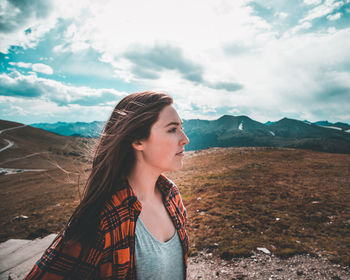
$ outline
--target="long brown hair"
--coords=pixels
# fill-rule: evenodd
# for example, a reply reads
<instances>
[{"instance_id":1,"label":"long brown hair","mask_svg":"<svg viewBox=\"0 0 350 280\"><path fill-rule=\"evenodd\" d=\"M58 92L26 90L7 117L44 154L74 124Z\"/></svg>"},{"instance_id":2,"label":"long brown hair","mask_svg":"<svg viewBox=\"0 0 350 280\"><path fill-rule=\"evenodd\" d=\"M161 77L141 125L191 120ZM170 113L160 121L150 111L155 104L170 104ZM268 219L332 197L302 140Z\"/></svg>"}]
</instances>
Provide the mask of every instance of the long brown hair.
<instances>
[{"instance_id":1,"label":"long brown hair","mask_svg":"<svg viewBox=\"0 0 350 280\"><path fill-rule=\"evenodd\" d=\"M151 126L157 121L160 111L166 106L172 104L173 100L168 94L160 92L146 91L131 94L123 98L116 106L113 111L102 132L96 147L92 165L92 169L86 183L83 199L73 213L65 229L65 238L78 240L85 244L92 242L96 239L96 235L99 224L99 216L102 209L105 204L118 189L118 180L123 176L128 176L135 162L135 155L132 146L132 142L149 138Z\"/></svg>"}]
</instances>

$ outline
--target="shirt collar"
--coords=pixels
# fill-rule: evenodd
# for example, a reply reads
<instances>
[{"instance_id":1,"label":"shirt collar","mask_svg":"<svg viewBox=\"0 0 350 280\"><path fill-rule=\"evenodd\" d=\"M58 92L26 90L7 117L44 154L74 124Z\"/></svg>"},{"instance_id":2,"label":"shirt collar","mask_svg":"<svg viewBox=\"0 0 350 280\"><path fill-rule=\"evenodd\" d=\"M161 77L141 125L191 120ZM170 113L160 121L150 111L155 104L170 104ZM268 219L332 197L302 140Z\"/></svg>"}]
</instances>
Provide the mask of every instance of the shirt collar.
<instances>
[{"instance_id":1,"label":"shirt collar","mask_svg":"<svg viewBox=\"0 0 350 280\"><path fill-rule=\"evenodd\" d=\"M128 206L133 208L136 210L141 211L141 207L142 208L141 204L138 200L129 183L126 176L122 176L118 182L118 190L115 194L118 204L128 205ZM156 187L158 187L162 194L165 201L169 200L170 193L172 188L174 185L174 183L163 175L161 174L158 178L156 182Z\"/></svg>"}]
</instances>

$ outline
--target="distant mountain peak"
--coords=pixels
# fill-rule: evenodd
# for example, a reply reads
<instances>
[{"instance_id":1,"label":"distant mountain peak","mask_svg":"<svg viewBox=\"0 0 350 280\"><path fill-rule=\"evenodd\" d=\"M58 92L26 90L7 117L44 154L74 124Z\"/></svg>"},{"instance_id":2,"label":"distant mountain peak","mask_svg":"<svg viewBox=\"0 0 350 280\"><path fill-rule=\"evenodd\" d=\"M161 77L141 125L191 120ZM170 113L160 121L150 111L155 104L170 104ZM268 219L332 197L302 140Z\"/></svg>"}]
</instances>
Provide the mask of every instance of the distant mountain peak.
<instances>
[{"instance_id":1,"label":"distant mountain peak","mask_svg":"<svg viewBox=\"0 0 350 280\"><path fill-rule=\"evenodd\" d=\"M216 120L227 120L235 118L234 116L230 115L224 115L219 118Z\"/></svg>"},{"instance_id":2,"label":"distant mountain peak","mask_svg":"<svg viewBox=\"0 0 350 280\"><path fill-rule=\"evenodd\" d=\"M236 119L251 120L248 116L242 115L238 116L228 115L224 115L222 116L218 119L216 120L221 121L223 121Z\"/></svg>"}]
</instances>

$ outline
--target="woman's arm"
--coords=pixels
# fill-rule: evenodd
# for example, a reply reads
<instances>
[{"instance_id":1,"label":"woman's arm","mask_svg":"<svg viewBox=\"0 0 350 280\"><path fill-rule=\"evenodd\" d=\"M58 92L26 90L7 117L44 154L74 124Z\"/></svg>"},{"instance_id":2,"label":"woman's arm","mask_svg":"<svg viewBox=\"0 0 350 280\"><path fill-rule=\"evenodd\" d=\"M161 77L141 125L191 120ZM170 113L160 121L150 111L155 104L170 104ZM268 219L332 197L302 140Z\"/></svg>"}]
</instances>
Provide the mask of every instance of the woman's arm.
<instances>
[{"instance_id":1,"label":"woman's arm","mask_svg":"<svg viewBox=\"0 0 350 280\"><path fill-rule=\"evenodd\" d=\"M40 260L39 259L32 269L27 275L25 279L27 280L42 279L93 279L100 278L99 264L103 253L105 242L104 235L100 232L98 235L97 240L93 246L82 246L80 242L70 240L66 242L61 234L57 239L44 253Z\"/></svg>"}]
</instances>

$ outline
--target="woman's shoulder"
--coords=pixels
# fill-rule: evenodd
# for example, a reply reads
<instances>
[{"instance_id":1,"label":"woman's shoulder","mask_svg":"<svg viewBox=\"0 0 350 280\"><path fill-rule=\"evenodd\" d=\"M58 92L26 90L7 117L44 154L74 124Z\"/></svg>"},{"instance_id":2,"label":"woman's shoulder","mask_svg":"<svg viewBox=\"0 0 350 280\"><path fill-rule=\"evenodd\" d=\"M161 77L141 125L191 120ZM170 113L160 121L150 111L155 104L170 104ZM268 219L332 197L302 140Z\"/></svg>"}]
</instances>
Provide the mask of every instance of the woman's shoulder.
<instances>
[{"instance_id":1,"label":"woman's shoulder","mask_svg":"<svg viewBox=\"0 0 350 280\"><path fill-rule=\"evenodd\" d=\"M136 198L131 191L127 188L120 188L106 201L100 213L100 219L102 224L108 227L108 225L114 225L118 226L122 223L129 219L130 219L130 209L135 202Z\"/></svg>"},{"instance_id":2,"label":"woman's shoulder","mask_svg":"<svg viewBox=\"0 0 350 280\"><path fill-rule=\"evenodd\" d=\"M156 183L159 188L165 195L174 194L178 193L179 191L177 186L172 180L161 174L158 179Z\"/></svg>"}]
</instances>

